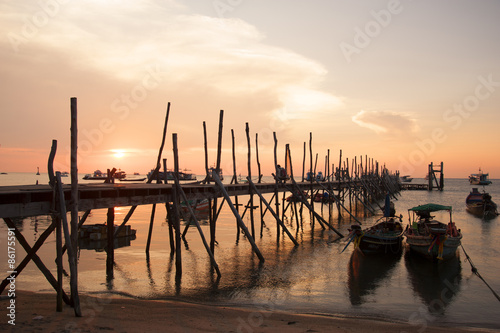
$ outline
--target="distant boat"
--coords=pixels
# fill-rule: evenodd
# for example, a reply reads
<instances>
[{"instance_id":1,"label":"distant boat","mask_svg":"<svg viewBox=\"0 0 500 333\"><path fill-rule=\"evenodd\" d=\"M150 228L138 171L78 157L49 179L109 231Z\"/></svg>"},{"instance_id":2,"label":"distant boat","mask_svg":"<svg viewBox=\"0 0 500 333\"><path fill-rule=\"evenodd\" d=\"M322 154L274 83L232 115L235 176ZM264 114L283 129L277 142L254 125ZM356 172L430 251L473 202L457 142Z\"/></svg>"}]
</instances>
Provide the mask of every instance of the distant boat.
<instances>
[{"instance_id":1,"label":"distant boat","mask_svg":"<svg viewBox=\"0 0 500 333\"><path fill-rule=\"evenodd\" d=\"M121 181L130 182L141 182L145 180L146 178L147 177L144 177L140 178L117 178Z\"/></svg>"},{"instance_id":2,"label":"distant boat","mask_svg":"<svg viewBox=\"0 0 500 333\"><path fill-rule=\"evenodd\" d=\"M411 252L424 257L432 261L439 260L446 260L455 257L458 248L461 244L462 235L460 230L457 229L451 217L452 207L429 203L408 209L409 213L413 213L410 217L410 223L407 227L404 233L406 237L406 242L409 246ZM436 220L430 214L439 211L448 211L450 215L450 220L447 224Z\"/></svg>"},{"instance_id":3,"label":"distant boat","mask_svg":"<svg viewBox=\"0 0 500 333\"><path fill-rule=\"evenodd\" d=\"M184 169L184 171L179 171L178 173L179 177L179 181L185 181L196 180L196 175L192 173L188 172L190 170ZM174 179L175 171L171 170L167 170L165 178L165 173L162 171L158 171L158 176L157 176L159 180L169 180L173 181ZM147 175L148 178L150 178L155 170L151 170Z\"/></svg>"},{"instance_id":4,"label":"distant boat","mask_svg":"<svg viewBox=\"0 0 500 333\"><path fill-rule=\"evenodd\" d=\"M491 197L487 192L480 193L477 188L473 188L469 195L467 196L466 201L466 205L467 211L474 215L487 219L493 218L499 215L497 208L497 204L493 202Z\"/></svg>"},{"instance_id":5,"label":"distant boat","mask_svg":"<svg viewBox=\"0 0 500 333\"><path fill-rule=\"evenodd\" d=\"M6 172L1 172L0 174L4 175L8 175L7 174Z\"/></svg>"},{"instance_id":6,"label":"distant boat","mask_svg":"<svg viewBox=\"0 0 500 333\"><path fill-rule=\"evenodd\" d=\"M61 173L61 177L68 177L69 175L70 174L66 171L65 171Z\"/></svg>"},{"instance_id":7,"label":"distant boat","mask_svg":"<svg viewBox=\"0 0 500 333\"><path fill-rule=\"evenodd\" d=\"M488 185L492 183L488 178L489 174L488 173L484 174L479 168L479 172L476 174L471 174L469 177L469 181L471 185Z\"/></svg>"},{"instance_id":8,"label":"distant boat","mask_svg":"<svg viewBox=\"0 0 500 333\"><path fill-rule=\"evenodd\" d=\"M40 175L39 168L40 167L37 167L37 171L36 175Z\"/></svg>"},{"instance_id":9,"label":"distant boat","mask_svg":"<svg viewBox=\"0 0 500 333\"><path fill-rule=\"evenodd\" d=\"M216 167L210 167L209 170L208 177L207 177L209 181L214 181L214 179L212 175L216 170ZM223 173L221 168L218 173L218 174L220 181L223 181Z\"/></svg>"},{"instance_id":10,"label":"distant boat","mask_svg":"<svg viewBox=\"0 0 500 333\"><path fill-rule=\"evenodd\" d=\"M104 173L99 170L95 170L93 174L87 174L82 178L85 180L105 180L108 178L107 173ZM118 179L120 180L126 178L126 172L124 171L119 170L114 173L113 176L114 179Z\"/></svg>"},{"instance_id":11,"label":"distant boat","mask_svg":"<svg viewBox=\"0 0 500 333\"><path fill-rule=\"evenodd\" d=\"M414 179L409 176L411 175L405 175L401 177L400 178L401 182L410 182Z\"/></svg>"}]
</instances>

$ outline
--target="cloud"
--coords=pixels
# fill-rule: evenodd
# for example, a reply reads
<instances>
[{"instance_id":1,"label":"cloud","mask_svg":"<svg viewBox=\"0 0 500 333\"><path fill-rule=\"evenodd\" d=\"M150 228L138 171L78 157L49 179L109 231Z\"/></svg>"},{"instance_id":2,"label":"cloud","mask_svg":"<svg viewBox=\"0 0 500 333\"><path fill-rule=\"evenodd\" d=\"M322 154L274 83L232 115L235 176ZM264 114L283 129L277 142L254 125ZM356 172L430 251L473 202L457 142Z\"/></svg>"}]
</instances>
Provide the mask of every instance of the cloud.
<instances>
[{"instance_id":1,"label":"cloud","mask_svg":"<svg viewBox=\"0 0 500 333\"><path fill-rule=\"evenodd\" d=\"M191 13L176 1L149 1L145 2L121 1L118 6L112 1L107 2L86 0L84 4L70 2L60 6L36 32L26 43L36 44L50 52L56 51L72 61L73 66L95 70L115 79L137 83L143 78L148 68L160 68L163 87L184 87L190 91L210 91L217 96L264 96L272 107L286 108L291 118L306 118L305 113L323 112L337 108L341 103L338 97L319 88L327 73L323 65L292 51L267 44L265 35L254 26L240 19L212 17ZM34 4L30 9L13 5L4 12L16 13L8 18L11 31L22 35L23 22L29 22L32 15L44 10ZM262 115L269 115L270 110L262 111ZM22 53L24 42L18 46ZM25 12L27 20L20 20Z\"/></svg>"},{"instance_id":2,"label":"cloud","mask_svg":"<svg viewBox=\"0 0 500 333\"><path fill-rule=\"evenodd\" d=\"M411 118L409 115L392 111L368 111L362 110L352 117L352 121L360 126L373 130L376 134L382 134L388 136L398 136L402 134L412 134L418 132L418 126L415 119Z\"/></svg>"}]
</instances>

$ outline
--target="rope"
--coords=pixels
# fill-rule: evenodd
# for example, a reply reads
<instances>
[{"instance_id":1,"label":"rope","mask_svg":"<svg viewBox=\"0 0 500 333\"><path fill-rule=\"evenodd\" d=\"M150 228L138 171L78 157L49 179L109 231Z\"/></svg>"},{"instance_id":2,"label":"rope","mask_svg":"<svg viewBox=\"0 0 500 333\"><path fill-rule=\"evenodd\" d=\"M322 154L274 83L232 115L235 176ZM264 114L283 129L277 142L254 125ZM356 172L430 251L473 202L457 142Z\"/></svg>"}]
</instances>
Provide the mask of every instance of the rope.
<instances>
[{"instance_id":1,"label":"rope","mask_svg":"<svg viewBox=\"0 0 500 333\"><path fill-rule=\"evenodd\" d=\"M477 269L472 262L470 257L469 257L462 244L461 245L462 249L464 253L466 256L466 260L470 263L471 267L471 271L480 278L491 291L498 300L500 301L500 297L489 285L479 273Z\"/></svg>"}]
</instances>

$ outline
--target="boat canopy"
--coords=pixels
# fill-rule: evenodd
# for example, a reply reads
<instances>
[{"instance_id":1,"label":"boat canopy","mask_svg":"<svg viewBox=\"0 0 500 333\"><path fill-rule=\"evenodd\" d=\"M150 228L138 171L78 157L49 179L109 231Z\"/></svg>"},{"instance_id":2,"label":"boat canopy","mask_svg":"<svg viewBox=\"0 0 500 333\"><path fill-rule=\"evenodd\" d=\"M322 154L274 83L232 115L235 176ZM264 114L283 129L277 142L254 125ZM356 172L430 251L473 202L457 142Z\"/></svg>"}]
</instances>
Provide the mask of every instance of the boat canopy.
<instances>
[{"instance_id":1,"label":"boat canopy","mask_svg":"<svg viewBox=\"0 0 500 333\"><path fill-rule=\"evenodd\" d=\"M436 204L430 203L428 204L420 205L409 209L409 211L420 212L432 212L446 210L446 211L450 211L452 210L452 206L447 206Z\"/></svg>"}]
</instances>

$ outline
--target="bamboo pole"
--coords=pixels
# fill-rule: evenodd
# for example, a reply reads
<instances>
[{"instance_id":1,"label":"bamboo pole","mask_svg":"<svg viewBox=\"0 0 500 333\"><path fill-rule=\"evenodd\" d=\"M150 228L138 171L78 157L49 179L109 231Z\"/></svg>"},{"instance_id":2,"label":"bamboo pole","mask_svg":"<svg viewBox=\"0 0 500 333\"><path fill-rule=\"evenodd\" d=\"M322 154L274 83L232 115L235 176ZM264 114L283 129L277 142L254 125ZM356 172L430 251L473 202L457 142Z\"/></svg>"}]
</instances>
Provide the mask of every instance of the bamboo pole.
<instances>
[{"instance_id":1,"label":"bamboo pole","mask_svg":"<svg viewBox=\"0 0 500 333\"><path fill-rule=\"evenodd\" d=\"M216 271L218 276L220 277L221 273L209 245L206 240L200 225L192 208L190 204L186 204L187 208L199 232L201 238L206 250L209 255L212 264ZM178 155L177 138L177 134L174 132L173 137L174 164L175 165L174 174L174 179L176 190L180 195L185 202L188 203L188 199L185 193L180 185L178 178Z\"/></svg>"},{"instance_id":2,"label":"bamboo pole","mask_svg":"<svg viewBox=\"0 0 500 333\"><path fill-rule=\"evenodd\" d=\"M63 281L63 274L62 251L62 232L61 219L57 216L52 215L52 220L54 225L55 223L56 235L56 255L57 277L57 286L56 293L57 291L56 304L56 312L62 312L63 308L63 287L62 289Z\"/></svg>"},{"instance_id":3,"label":"bamboo pole","mask_svg":"<svg viewBox=\"0 0 500 333\"><path fill-rule=\"evenodd\" d=\"M110 207L112 208L108 208L106 225L107 227L107 250L106 271L106 275L108 280L113 279L114 275L113 271L114 257L114 220L115 218L114 207Z\"/></svg>"},{"instance_id":4,"label":"bamboo pole","mask_svg":"<svg viewBox=\"0 0 500 333\"><path fill-rule=\"evenodd\" d=\"M251 148L249 130L249 126L247 121L245 129L247 141L247 163L248 177L252 178L251 177L252 173L251 172ZM251 229L252 236L255 240L255 232L254 213L253 211L254 209L253 194L249 187L249 197L250 195L249 201L247 205L250 210L250 213Z\"/></svg>"},{"instance_id":5,"label":"bamboo pole","mask_svg":"<svg viewBox=\"0 0 500 333\"><path fill-rule=\"evenodd\" d=\"M236 151L235 144L235 138L234 131L235 130L231 129L232 145L232 150L233 170L233 175L235 184L238 184L237 175L236 161L235 152ZM237 194L235 197L235 206L238 213L239 213L239 207L240 205L238 201L239 200ZM240 228L238 223L236 220L237 234L237 241L239 240L240 230Z\"/></svg>"},{"instance_id":6,"label":"bamboo pole","mask_svg":"<svg viewBox=\"0 0 500 333\"><path fill-rule=\"evenodd\" d=\"M277 173L278 175L277 164L278 166L277 159L277 146L278 142L276 134L276 132L273 132L274 146L273 153L274 151L274 166ZM275 200L276 213L279 217L279 208L278 187L278 183L279 181L276 177L275 182L274 194ZM276 231L277 237L277 242L279 242L280 236L280 225L278 222Z\"/></svg>"},{"instance_id":7,"label":"bamboo pole","mask_svg":"<svg viewBox=\"0 0 500 333\"><path fill-rule=\"evenodd\" d=\"M213 173L213 177L216 183L221 191L234 215L237 217L237 220L240 225L241 228L245 234L247 238L251 244L254 251L260 260L262 262L266 261L265 260L260 251L255 243L254 239L252 236L249 232L244 223L239 215L230 199L229 195L225 189L219 177L216 173Z\"/></svg>"},{"instance_id":8,"label":"bamboo pole","mask_svg":"<svg viewBox=\"0 0 500 333\"><path fill-rule=\"evenodd\" d=\"M291 234L283 223L279 218L279 216L275 213L270 204L269 204L258 190L254 183L252 181L250 177L247 177L249 183L253 189L256 193L261 199L275 218L277 222L283 229L287 234L294 244L297 246L299 245L295 239Z\"/></svg>"},{"instance_id":9,"label":"bamboo pole","mask_svg":"<svg viewBox=\"0 0 500 333\"><path fill-rule=\"evenodd\" d=\"M70 101L71 106L71 125L70 129L71 135L71 159L70 163L71 191L71 199L70 203L71 211L71 239L73 247L73 253L78 253L78 181L77 154L78 138L77 115L77 97L72 97Z\"/></svg>"},{"instance_id":10,"label":"bamboo pole","mask_svg":"<svg viewBox=\"0 0 500 333\"><path fill-rule=\"evenodd\" d=\"M76 255L73 251L73 247L71 243L71 239L70 232L67 221L66 216L66 210L64 197L64 193L62 187L61 176L60 172L56 172L56 180L58 193L59 205L58 209L62 219L62 223L66 242L67 246L68 258L70 269L70 280L71 298L73 302L75 316L81 317L81 313L79 297L78 292L78 287L77 266Z\"/></svg>"},{"instance_id":11,"label":"bamboo pole","mask_svg":"<svg viewBox=\"0 0 500 333\"><path fill-rule=\"evenodd\" d=\"M33 261L55 290L57 291L59 286L57 281L54 277L51 272L43 263L36 253L48 237L55 229L55 224L51 224L42 234L32 248L30 246L22 234L14 223L10 218L3 218L9 229L13 230L18 241L24 249L27 254L20 264L14 269L14 272L4 279L0 285L0 293L4 291L5 287L11 282L7 278L17 277L31 260ZM62 295L63 301L70 306L72 303L69 297L62 290Z\"/></svg>"}]
</instances>

